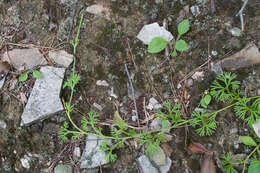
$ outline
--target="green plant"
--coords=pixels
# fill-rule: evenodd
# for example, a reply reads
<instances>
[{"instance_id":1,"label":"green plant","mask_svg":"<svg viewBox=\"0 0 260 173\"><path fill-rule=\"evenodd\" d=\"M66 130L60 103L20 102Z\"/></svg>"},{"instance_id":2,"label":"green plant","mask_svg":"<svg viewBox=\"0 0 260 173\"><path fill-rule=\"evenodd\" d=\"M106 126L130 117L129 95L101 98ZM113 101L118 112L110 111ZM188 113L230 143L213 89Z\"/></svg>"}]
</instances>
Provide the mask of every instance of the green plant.
<instances>
[{"instance_id":1,"label":"green plant","mask_svg":"<svg viewBox=\"0 0 260 173\"><path fill-rule=\"evenodd\" d=\"M259 146L260 148L260 142L258 145L254 140L254 139L249 136L241 136L240 138L244 145L246 145L250 147L255 147L252 151L245 159L246 160L241 160L241 158L239 158L235 161L231 160L233 159L233 155L229 152L225 156L224 154L221 156L222 160L222 164L227 173L238 173L234 166L237 165L243 164L243 168L242 173L244 173L246 170L246 165L247 165L249 160L256 151L260 156ZM256 159L258 158L253 158L250 163L250 164L248 168L248 173L256 173L260 172L260 160Z\"/></svg>"},{"instance_id":2,"label":"green plant","mask_svg":"<svg viewBox=\"0 0 260 173\"><path fill-rule=\"evenodd\" d=\"M18 77L19 82L23 82L27 80L28 78L28 73L31 72L32 72L34 78L39 79L41 78L42 74L39 70L30 70L32 71L22 73L19 77L19 79Z\"/></svg>"},{"instance_id":3,"label":"green plant","mask_svg":"<svg viewBox=\"0 0 260 173\"><path fill-rule=\"evenodd\" d=\"M193 119L191 120L191 124L193 127L197 127L197 131L201 136L210 135L216 130L218 124L215 119L218 114L223 111L229 108L234 107L234 112L236 116L245 121L250 125L256 122L260 117L260 96L254 96L248 97L242 96L242 93L240 89L240 82L235 80L237 76L229 72L225 72L225 73L218 75L210 87L210 91L203 97L201 101L201 105L204 109L196 110L193 113ZM226 103L233 103L221 109L212 112L206 112L205 110L211 102L212 97L218 101Z\"/></svg>"},{"instance_id":4,"label":"green plant","mask_svg":"<svg viewBox=\"0 0 260 173\"><path fill-rule=\"evenodd\" d=\"M177 51L181 51L181 52L189 49L188 45L187 44L184 40L180 39L181 36L189 31L190 28L190 24L188 19L184 19L178 26L178 34L174 48L171 54L171 56L177 56ZM158 53L165 49L168 43L168 41L161 37L156 37L151 40L151 41L148 45L148 52L151 53Z\"/></svg>"}]
</instances>

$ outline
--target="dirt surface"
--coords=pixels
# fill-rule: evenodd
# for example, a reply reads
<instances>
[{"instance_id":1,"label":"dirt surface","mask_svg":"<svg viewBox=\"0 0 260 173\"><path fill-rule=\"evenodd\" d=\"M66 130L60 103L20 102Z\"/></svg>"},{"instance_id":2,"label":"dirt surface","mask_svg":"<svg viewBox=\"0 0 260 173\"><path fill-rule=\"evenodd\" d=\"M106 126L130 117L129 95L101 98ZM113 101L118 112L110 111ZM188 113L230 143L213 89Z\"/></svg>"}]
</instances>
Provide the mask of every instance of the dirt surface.
<instances>
[{"instance_id":1,"label":"dirt surface","mask_svg":"<svg viewBox=\"0 0 260 173\"><path fill-rule=\"evenodd\" d=\"M174 102L178 99L185 107L183 115L187 118L191 116L192 112L197 106L204 92L215 78L215 73L208 71L211 64L241 50L247 43L252 42L259 46L260 36L260 3L256 0L250 0L244 11L245 30L240 37L232 36L228 29L235 27L240 28L240 18L235 16L242 6L242 1L222 0L214 0L215 12L212 8L210 0L192 1L158 0L96 0L19 0L0 0L0 53L16 48L39 47L42 53L46 55L52 49L63 49L71 53L73 51L69 41L75 37L80 15L84 13L84 20L80 35L80 40L77 52L77 71L81 77L80 83L76 88L75 96L73 102L78 110L84 114L73 113L72 118L78 123L83 115L91 110L96 110L101 114L100 119L104 121L113 119L113 115L116 110L115 105L119 105L120 114L122 118L131 124L135 124L131 118L135 109L129 90L128 79L124 69L125 63L133 76L133 82L140 119L145 119L143 101L147 106L149 98L154 97L161 103L167 100ZM80 162L73 160L72 153L74 146L80 146L82 151L84 147L85 136L78 141L63 142L58 135L59 128L67 118L64 111L51 118L27 127L19 127L21 115L25 104L21 98L21 92L28 98L35 80L31 78L25 83L14 83L18 76L18 72L14 71L8 74L5 86L0 92L0 119L6 123L7 127L0 130L0 172L49 172L58 162L72 165L75 172L89 172L89 170L79 170ZM208 150L215 151L219 155L227 152L248 154L250 152L247 147L239 144L238 136L249 134L249 127L234 116L232 111L226 111L217 117L219 124L216 133L209 137L200 137L191 127L187 132L184 127L172 130L171 134L174 138L168 144L173 151L170 157L173 163L169 172L176 173L190 172L195 173L199 172L201 163L203 158L198 155L192 155L187 148L190 141L198 142L204 145ZM182 37L190 46L189 50L167 60L164 53L154 54L148 54L146 45L139 41L136 37L143 25L155 22L161 24L165 18L168 24L168 29L176 38L177 32L177 23L187 18L190 20L191 30ZM115 173L140 172L136 160L142 151L136 150L131 146L117 151L119 156L116 162L99 169L99 171ZM257 82L259 78L259 66L256 65L252 67L235 71L244 86L249 85L250 80L246 80L252 75ZM86 8L94 4L101 4L105 9L105 14L95 15L86 12ZM203 64L206 64L196 71L204 71L203 79L193 79L186 75ZM23 167L20 160L27 154L31 159L29 170ZM200 14L194 16L188 9L194 5L199 5ZM109 83L109 87L96 86L96 80L105 80ZM70 91L65 88L61 93L61 98L68 100ZM216 110L224 105L215 102L210 109ZM93 106L95 102L104 108L100 112ZM252 92L260 88L252 84ZM110 95L112 87L117 98ZM66 73L67 78L71 72L71 66ZM222 172L218 167L216 172ZM150 116L155 112L149 111Z\"/></svg>"}]
</instances>

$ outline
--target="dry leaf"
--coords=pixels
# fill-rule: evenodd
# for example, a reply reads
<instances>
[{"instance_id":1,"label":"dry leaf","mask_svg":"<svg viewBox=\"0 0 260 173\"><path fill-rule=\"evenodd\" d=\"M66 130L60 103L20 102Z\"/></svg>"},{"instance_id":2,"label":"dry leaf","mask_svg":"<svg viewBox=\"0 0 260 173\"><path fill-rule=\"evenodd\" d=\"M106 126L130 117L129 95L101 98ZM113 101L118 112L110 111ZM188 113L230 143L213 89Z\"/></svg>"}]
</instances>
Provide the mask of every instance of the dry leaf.
<instances>
[{"instance_id":1,"label":"dry leaf","mask_svg":"<svg viewBox=\"0 0 260 173\"><path fill-rule=\"evenodd\" d=\"M201 167L200 173L216 173L216 167L212 159L212 155L207 154L205 159L202 164Z\"/></svg>"},{"instance_id":2,"label":"dry leaf","mask_svg":"<svg viewBox=\"0 0 260 173\"><path fill-rule=\"evenodd\" d=\"M206 153L207 154L212 153L208 151L202 144L194 142L192 142L188 145L190 146L188 147L191 152L195 154L205 154Z\"/></svg>"},{"instance_id":3,"label":"dry leaf","mask_svg":"<svg viewBox=\"0 0 260 173\"><path fill-rule=\"evenodd\" d=\"M120 116L118 111L115 111L114 116L114 120L122 120L121 116Z\"/></svg>"}]
</instances>

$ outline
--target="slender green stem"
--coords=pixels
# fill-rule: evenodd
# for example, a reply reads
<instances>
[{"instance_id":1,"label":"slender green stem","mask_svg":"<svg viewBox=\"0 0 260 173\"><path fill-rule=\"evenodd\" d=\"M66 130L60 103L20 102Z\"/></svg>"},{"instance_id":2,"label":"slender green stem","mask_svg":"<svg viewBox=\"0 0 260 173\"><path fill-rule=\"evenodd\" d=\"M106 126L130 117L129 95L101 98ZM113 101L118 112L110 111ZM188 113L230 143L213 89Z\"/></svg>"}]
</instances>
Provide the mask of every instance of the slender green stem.
<instances>
[{"instance_id":1,"label":"slender green stem","mask_svg":"<svg viewBox=\"0 0 260 173\"><path fill-rule=\"evenodd\" d=\"M242 173L244 173L246 169L246 165L250 157L259 149L260 145L259 143L255 148L247 157L243 162L243 169Z\"/></svg>"}]
</instances>

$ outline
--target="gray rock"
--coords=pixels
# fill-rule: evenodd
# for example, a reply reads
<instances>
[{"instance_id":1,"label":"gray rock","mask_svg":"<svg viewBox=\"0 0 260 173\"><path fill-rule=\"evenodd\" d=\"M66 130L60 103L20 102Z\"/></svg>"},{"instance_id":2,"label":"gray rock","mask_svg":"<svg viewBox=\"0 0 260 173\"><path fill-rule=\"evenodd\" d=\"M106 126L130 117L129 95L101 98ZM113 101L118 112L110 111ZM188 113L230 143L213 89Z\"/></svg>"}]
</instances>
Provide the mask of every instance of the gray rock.
<instances>
[{"instance_id":1,"label":"gray rock","mask_svg":"<svg viewBox=\"0 0 260 173\"><path fill-rule=\"evenodd\" d=\"M74 149L73 154L73 159L77 161L78 160L79 160L81 154L80 147L76 146Z\"/></svg>"},{"instance_id":2,"label":"gray rock","mask_svg":"<svg viewBox=\"0 0 260 173\"><path fill-rule=\"evenodd\" d=\"M67 18L63 21L61 23L59 27L58 34L57 34L59 39L62 40L63 40L67 39L73 24L73 19L70 17Z\"/></svg>"},{"instance_id":3,"label":"gray rock","mask_svg":"<svg viewBox=\"0 0 260 173\"><path fill-rule=\"evenodd\" d=\"M63 66L63 67L67 67L72 63L73 59L73 55L67 53L67 52L63 50L60 50L56 51L50 51L49 54L49 58L57 64Z\"/></svg>"},{"instance_id":4,"label":"gray rock","mask_svg":"<svg viewBox=\"0 0 260 173\"><path fill-rule=\"evenodd\" d=\"M4 129L8 126L7 125L4 120L0 120L0 128Z\"/></svg>"},{"instance_id":5,"label":"gray rock","mask_svg":"<svg viewBox=\"0 0 260 173\"><path fill-rule=\"evenodd\" d=\"M141 155L143 156L140 156L137 160L139 166L142 172L143 173L159 173L158 169L152 165L152 164L149 159L146 155Z\"/></svg>"},{"instance_id":6,"label":"gray rock","mask_svg":"<svg viewBox=\"0 0 260 173\"><path fill-rule=\"evenodd\" d=\"M218 63L214 63L211 69L211 71L212 71L218 75L219 74L223 74L224 73L222 69L221 64L220 62L216 62Z\"/></svg>"},{"instance_id":7,"label":"gray rock","mask_svg":"<svg viewBox=\"0 0 260 173\"><path fill-rule=\"evenodd\" d=\"M60 100L59 96L65 71L65 68L57 68L48 66L40 68L42 75L41 79L37 79L35 83L21 118L22 119L21 124L21 126L26 125L28 125L38 120L47 118L49 116L59 111L63 110L63 106Z\"/></svg>"},{"instance_id":8,"label":"gray rock","mask_svg":"<svg viewBox=\"0 0 260 173\"><path fill-rule=\"evenodd\" d=\"M106 159L106 157L105 153L101 151L100 147L102 143L104 140L108 142L109 143L111 143L111 140L98 138L99 137L91 136L89 135L87 139L86 145L82 155L81 161L82 160L80 167L81 168L93 168L98 167L101 165L103 165L109 163Z\"/></svg>"},{"instance_id":9,"label":"gray rock","mask_svg":"<svg viewBox=\"0 0 260 173\"><path fill-rule=\"evenodd\" d=\"M167 173L170 169L172 162L172 161L168 156L166 159L166 164L162 166L159 167L160 171L160 173Z\"/></svg>"},{"instance_id":10,"label":"gray rock","mask_svg":"<svg viewBox=\"0 0 260 173\"><path fill-rule=\"evenodd\" d=\"M107 81L103 80L97 80L96 83L97 86L103 86L108 87L109 85L109 83Z\"/></svg>"},{"instance_id":11,"label":"gray rock","mask_svg":"<svg viewBox=\"0 0 260 173\"><path fill-rule=\"evenodd\" d=\"M150 125L150 129L153 130L158 130L164 128L170 127L171 125L171 123L167 120L163 120L166 121L167 125L161 122L161 121L160 117L158 117L154 119ZM170 130L166 131L169 132L170 132Z\"/></svg>"},{"instance_id":12,"label":"gray rock","mask_svg":"<svg viewBox=\"0 0 260 173\"><path fill-rule=\"evenodd\" d=\"M0 90L1 90L3 86L5 81L5 77L1 80L0 81Z\"/></svg>"},{"instance_id":13,"label":"gray rock","mask_svg":"<svg viewBox=\"0 0 260 173\"><path fill-rule=\"evenodd\" d=\"M5 61L9 62L12 66L18 70L28 70L40 65L46 65L47 63L47 62L43 56L37 48L32 48L30 49L13 49L12 51L6 52L4 54L2 60Z\"/></svg>"},{"instance_id":14,"label":"gray rock","mask_svg":"<svg viewBox=\"0 0 260 173\"><path fill-rule=\"evenodd\" d=\"M69 165L59 164L55 167L54 172L55 173L73 173L73 169L72 166Z\"/></svg>"},{"instance_id":15,"label":"gray rock","mask_svg":"<svg viewBox=\"0 0 260 173\"><path fill-rule=\"evenodd\" d=\"M237 27L235 27L228 30L233 36L234 36L238 37L242 35L242 30Z\"/></svg>"},{"instance_id":16,"label":"gray rock","mask_svg":"<svg viewBox=\"0 0 260 173\"><path fill-rule=\"evenodd\" d=\"M173 35L163 27L160 27L158 23L154 23L146 25L145 25L141 30L137 36L137 38L143 42L144 44L148 45L153 38L157 37L161 37L168 41L171 41L173 39Z\"/></svg>"},{"instance_id":17,"label":"gray rock","mask_svg":"<svg viewBox=\"0 0 260 173\"><path fill-rule=\"evenodd\" d=\"M166 156L163 150L162 151L162 147L161 149L160 147L158 151L151 155L149 155L150 160L151 160L158 166L164 166L166 163Z\"/></svg>"},{"instance_id":18,"label":"gray rock","mask_svg":"<svg viewBox=\"0 0 260 173\"><path fill-rule=\"evenodd\" d=\"M93 5L92 5L88 7L87 7L86 11L89 13L96 15L102 15L103 13L103 11L104 13L106 9L101 5L95 4Z\"/></svg>"}]
</instances>

